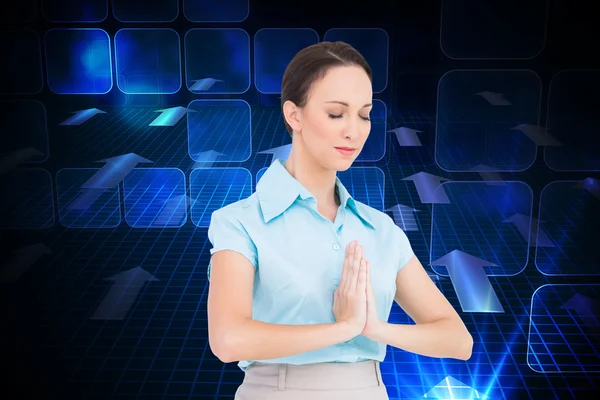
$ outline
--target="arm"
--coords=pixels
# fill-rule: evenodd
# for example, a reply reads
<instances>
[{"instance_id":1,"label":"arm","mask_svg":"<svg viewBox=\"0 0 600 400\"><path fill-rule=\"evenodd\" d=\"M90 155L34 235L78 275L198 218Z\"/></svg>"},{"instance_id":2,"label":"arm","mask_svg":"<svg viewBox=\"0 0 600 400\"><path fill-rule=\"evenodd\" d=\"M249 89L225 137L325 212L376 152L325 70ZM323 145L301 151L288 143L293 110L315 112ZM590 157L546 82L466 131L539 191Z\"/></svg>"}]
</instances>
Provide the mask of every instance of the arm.
<instances>
[{"instance_id":1,"label":"arm","mask_svg":"<svg viewBox=\"0 0 600 400\"><path fill-rule=\"evenodd\" d=\"M227 250L213 253L208 299L209 344L212 351L221 361L226 363L241 360L263 360L283 357L307 352L349 340L355 335L342 323L306 325L283 325L260 322L252 319L252 303L254 275L254 267L246 257L234 251Z\"/></svg>"},{"instance_id":2,"label":"arm","mask_svg":"<svg viewBox=\"0 0 600 400\"><path fill-rule=\"evenodd\" d=\"M413 256L405 266L401 268L397 275L395 300L400 307L415 321L415 325L382 323L369 335L372 340L383 343L414 353L431 357L442 358L454 358L462 360L468 360L472 353L473 339L458 314L432 281L417 258Z\"/></svg>"}]
</instances>

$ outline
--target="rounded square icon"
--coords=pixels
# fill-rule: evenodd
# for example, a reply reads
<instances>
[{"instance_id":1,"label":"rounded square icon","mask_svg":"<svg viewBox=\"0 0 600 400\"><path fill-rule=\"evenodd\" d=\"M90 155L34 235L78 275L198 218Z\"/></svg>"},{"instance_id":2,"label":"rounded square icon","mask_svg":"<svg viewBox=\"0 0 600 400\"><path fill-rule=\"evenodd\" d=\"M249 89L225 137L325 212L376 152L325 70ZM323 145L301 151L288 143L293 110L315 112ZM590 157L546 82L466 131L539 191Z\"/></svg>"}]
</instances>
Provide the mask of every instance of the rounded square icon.
<instances>
[{"instance_id":1,"label":"rounded square icon","mask_svg":"<svg viewBox=\"0 0 600 400\"><path fill-rule=\"evenodd\" d=\"M228 93L239 94L246 92L250 87L251 82L250 71L250 37L246 31L236 28L198 28L189 30L184 37L185 54L186 86L192 93L203 94L207 93L222 94Z\"/></svg>"},{"instance_id":2,"label":"rounded square icon","mask_svg":"<svg viewBox=\"0 0 600 400\"><path fill-rule=\"evenodd\" d=\"M538 288L534 293L531 300L529 331L527 342L527 364L533 371L546 374L557 373L600 373L600 367L600 312L600 284L547 284Z\"/></svg>"},{"instance_id":3,"label":"rounded square icon","mask_svg":"<svg viewBox=\"0 0 600 400\"><path fill-rule=\"evenodd\" d=\"M188 113L188 151L191 158L206 167L216 162L244 162L250 158L252 152L251 109L248 103L243 100L213 100L195 99L187 107L194 112Z\"/></svg>"},{"instance_id":4,"label":"rounded square icon","mask_svg":"<svg viewBox=\"0 0 600 400\"><path fill-rule=\"evenodd\" d=\"M174 227L178 228L184 225L187 220L187 206L190 200L186 192L185 175L179 168L134 168L123 180L125 219L130 226L137 228L161 228Z\"/></svg>"},{"instance_id":5,"label":"rounded square icon","mask_svg":"<svg viewBox=\"0 0 600 400\"><path fill-rule=\"evenodd\" d=\"M49 30L45 35L46 63L48 86L55 94L106 94L112 89L112 68L110 38L104 30L92 28L62 28Z\"/></svg>"},{"instance_id":6,"label":"rounded square icon","mask_svg":"<svg viewBox=\"0 0 600 400\"><path fill-rule=\"evenodd\" d=\"M477 276L477 271L484 271L486 276L510 276L519 274L525 269L529 256L529 248L531 244L531 234L533 199L533 192L526 183L518 181L450 181L441 183L426 174L422 173L412 177L420 195L433 204L430 255L430 264L436 273L447 277L449 268L456 270L473 269L473 276ZM449 266L448 262L455 264Z\"/></svg>"},{"instance_id":7,"label":"rounded square icon","mask_svg":"<svg viewBox=\"0 0 600 400\"><path fill-rule=\"evenodd\" d=\"M122 92L128 94L173 94L181 89L181 56L179 35L174 29L160 28L126 28L118 31L115 35L115 52L117 84Z\"/></svg>"},{"instance_id":8,"label":"rounded square icon","mask_svg":"<svg viewBox=\"0 0 600 400\"><path fill-rule=\"evenodd\" d=\"M546 145L545 135L539 132L539 117L541 102L541 80L537 74L529 70L451 70L441 77L438 86L438 102L435 144L435 160L439 167L446 171L457 172L523 171L532 165L537 155L537 147Z\"/></svg>"},{"instance_id":9,"label":"rounded square icon","mask_svg":"<svg viewBox=\"0 0 600 400\"><path fill-rule=\"evenodd\" d=\"M492 1L466 0L441 0L441 15L440 44L442 52L448 57L454 59L529 59L537 56L544 49L546 38L546 25L548 16L549 0L532 0L528 1L514 0Z\"/></svg>"}]
</instances>

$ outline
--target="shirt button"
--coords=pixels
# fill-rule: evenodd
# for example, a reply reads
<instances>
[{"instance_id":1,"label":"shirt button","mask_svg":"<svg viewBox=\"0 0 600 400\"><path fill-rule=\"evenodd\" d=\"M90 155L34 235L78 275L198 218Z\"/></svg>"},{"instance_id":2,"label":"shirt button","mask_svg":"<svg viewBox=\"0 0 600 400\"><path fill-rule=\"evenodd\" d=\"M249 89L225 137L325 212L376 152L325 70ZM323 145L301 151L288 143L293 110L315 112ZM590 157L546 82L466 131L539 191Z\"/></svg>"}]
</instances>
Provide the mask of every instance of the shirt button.
<instances>
[{"instance_id":1,"label":"shirt button","mask_svg":"<svg viewBox=\"0 0 600 400\"><path fill-rule=\"evenodd\" d=\"M334 250L338 250L340 247L337 243L336 244L332 244L334 245L332 246Z\"/></svg>"}]
</instances>

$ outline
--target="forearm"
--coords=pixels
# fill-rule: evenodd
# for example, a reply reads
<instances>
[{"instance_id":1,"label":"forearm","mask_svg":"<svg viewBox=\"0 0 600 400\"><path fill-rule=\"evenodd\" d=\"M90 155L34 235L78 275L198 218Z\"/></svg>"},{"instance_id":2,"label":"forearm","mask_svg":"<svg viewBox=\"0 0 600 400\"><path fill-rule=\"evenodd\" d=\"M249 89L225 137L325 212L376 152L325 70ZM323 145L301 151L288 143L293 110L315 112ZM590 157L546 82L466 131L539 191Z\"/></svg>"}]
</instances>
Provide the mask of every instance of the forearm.
<instances>
[{"instance_id":1,"label":"forearm","mask_svg":"<svg viewBox=\"0 0 600 400\"><path fill-rule=\"evenodd\" d=\"M472 337L462 323L454 321L450 319L443 319L430 323L416 324L412 325L406 324L394 324L383 322L379 325L376 331L369 335L369 338L377 342L388 344L406 351L426 356L440 358L454 358L464 360L468 360L471 355L473 343Z\"/></svg>"},{"instance_id":2,"label":"forearm","mask_svg":"<svg viewBox=\"0 0 600 400\"><path fill-rule=\"evenodd\" d=\"M241 360L265 360L295 355L315 350L346 341L357 335L349 331L345 323L314 324L308 325L294 325L272 324L253 320L249 320L234 329L224 341L226 363Z\"/></svg>"}]
</instances>

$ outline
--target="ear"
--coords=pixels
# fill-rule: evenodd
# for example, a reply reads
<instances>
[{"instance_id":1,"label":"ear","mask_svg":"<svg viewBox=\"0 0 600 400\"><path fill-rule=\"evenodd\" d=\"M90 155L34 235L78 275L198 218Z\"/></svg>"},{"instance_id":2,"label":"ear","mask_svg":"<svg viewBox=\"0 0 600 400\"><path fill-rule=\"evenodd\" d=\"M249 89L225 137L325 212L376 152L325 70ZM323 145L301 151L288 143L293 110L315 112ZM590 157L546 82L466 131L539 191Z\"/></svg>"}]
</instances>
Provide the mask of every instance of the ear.
<instances>
[{"instance_id":1,"label":"ear","mask_svg":"<svg viewBox=\"0 0 600 400\"><path fill-rule=\"evenodd\" d=\"M286 122L288 123L295 132L301 132L301 111L292 101L288 100L284 103L282 112Z\"/></svg>"}]
</instances>

